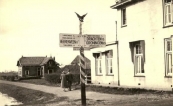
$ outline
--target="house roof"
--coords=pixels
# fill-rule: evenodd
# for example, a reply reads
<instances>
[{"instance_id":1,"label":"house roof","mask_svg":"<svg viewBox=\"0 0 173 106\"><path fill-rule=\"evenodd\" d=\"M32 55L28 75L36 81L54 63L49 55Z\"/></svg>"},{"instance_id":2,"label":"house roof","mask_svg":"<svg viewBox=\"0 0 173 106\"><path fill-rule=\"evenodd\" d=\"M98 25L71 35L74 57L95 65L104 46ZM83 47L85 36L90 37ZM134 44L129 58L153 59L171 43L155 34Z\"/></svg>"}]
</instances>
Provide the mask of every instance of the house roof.
<instances>
[{"instance_id":1,"label":"house roof","mask_svg":"<svg viewBox=\"0 0 173 106\"><path fill-rule=\"evenodd\" d=\"M19 64L23 66L32 66L43 65L49 61L50 60L55 60L51 57L24 57L22 56L18 61L17 66L19 66ZM58 65L60 64L55 61Z\"/></svg>"},{"instance_id":2,"label":"house roof","mask_svg":"<svg viewBox=\"0 0 173 106\"><path fill-rule=\"evenodd\" d=\"M69 70L71 70L71 73L74 74L79 74L80 73L80 69L79 65L75 64L71 65L67 65L64 67L60 69L60 72L64 71L67 72ZM85 72L87 75L91 73L91 69L87 69Z\"/></svg>"},{"instance_id":3,"label":"house roof","mask_svg":"<svg viewBox=\"0 0 173 106\"><path fill-rule=\"evenodd\" d=\"M91 64L90 60L86 57L85 56L86 69L91 69ZM80 56L78 54L75 59L70 63L73 64L77 64L81 61L78 60L80 60Z\"/></svg>"}]
</instances>

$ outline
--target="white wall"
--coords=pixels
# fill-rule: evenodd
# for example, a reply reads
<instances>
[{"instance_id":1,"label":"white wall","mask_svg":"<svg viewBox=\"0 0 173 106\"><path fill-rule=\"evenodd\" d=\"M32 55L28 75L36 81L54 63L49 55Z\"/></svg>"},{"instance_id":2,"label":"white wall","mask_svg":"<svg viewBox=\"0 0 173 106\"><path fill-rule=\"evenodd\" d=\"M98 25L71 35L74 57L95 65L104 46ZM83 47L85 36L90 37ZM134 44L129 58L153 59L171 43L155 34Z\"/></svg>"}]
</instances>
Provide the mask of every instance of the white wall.
<instances>
[{"instance_id":1,"label":"white wall","mask_svg":"<svg viewBox=\"0 0 173 106\"><path fill-rule=\"evenodd\" d=\"M119 49L120 65L120 82L121 86L131 86L151 89L156 89L171 90L172 80L172 78L165 78L165 74L164 53L164 38L167 38L171 36L171 33L173 36L173 27L163 28L163 15L162 4L162 0L145 0L147 1L140 2L133 5L127 6L126 10L127 16L127 26L121 28L121 11L117 10L118 32ZM146 58L144 69L145 67L145 77L134 77L134 66L131 60L131 54L129 46L129 42L136 41L138 40L145 40L145 60ZM138 85L139 82L142 85Z\"/></svg>"},{"instance_id":2,"label":"white wall","mask_svg":"<svg viewBox=\"0 0 173 106\"><path fill-rule=\"evenodd\" d=\"M117 45L115 44L113 45L107 46L104 48L99 48L91 49L91 53L96 53L101 51L103 52L107 50L113 50L113 75L107 75L106 68L105 55L102 55L102 63L103 75L100 76L96 75L95 64L95 60L94 55L91 59L91 69L92 83L99 84L99 83L102 84L108 84L110 83L111 85L114 84L116 85L118 83L118 79L117 75L118 77L117 66Z\"/></svg>"}]
</instances>

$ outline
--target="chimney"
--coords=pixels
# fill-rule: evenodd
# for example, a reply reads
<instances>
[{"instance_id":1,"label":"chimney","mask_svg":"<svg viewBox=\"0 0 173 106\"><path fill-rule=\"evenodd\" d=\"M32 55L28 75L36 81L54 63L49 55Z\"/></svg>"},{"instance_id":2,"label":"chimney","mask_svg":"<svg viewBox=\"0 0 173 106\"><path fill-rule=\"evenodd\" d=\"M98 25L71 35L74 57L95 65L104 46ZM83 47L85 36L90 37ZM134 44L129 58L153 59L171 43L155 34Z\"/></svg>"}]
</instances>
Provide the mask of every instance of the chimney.
<instances>
[{"instance_id":1,"label":"chimney","mask_svg":"<svg viewBox=\"0 0 173 106\"><path fill-rule=\"evenodd\" d=\"M53 57L53 60L55 60L55 57Z\"/></svg>"}]
</instances>

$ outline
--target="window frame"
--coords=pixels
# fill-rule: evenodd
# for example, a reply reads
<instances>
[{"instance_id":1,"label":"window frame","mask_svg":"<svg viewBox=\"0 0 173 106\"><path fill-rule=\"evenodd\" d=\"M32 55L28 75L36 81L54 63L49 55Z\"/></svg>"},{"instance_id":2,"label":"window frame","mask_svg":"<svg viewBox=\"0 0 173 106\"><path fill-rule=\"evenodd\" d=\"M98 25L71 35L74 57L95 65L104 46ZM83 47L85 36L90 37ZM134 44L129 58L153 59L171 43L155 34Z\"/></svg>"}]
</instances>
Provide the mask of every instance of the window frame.
<instances>
[{"instance_id":1,"label":"window frame","mask_svg":"<svg viewBox=\"0 0 173 106\"><path fill-rule=\"evenodd\" d=\"M102 53L101 52L99 53L94 53L96 54L95 61L95 65L96 75L103 75L102 61ZM101 73L100 70L99 69L101 69ZM100 56L97 56L98 55Z\"/></svg>"},{"instance_id":2,"label":"window frame","mask_svg":"<svg viewBox=\"0 0 173 106\"><path fill-rule=\"evenodd\" d=\"M173 26L173 1L171 0L171 2L165 2L165 0L163 0L163 26L165 27L169 26ZM168 11L168 7L166 6L170 6L170 14ZM167 23L168 20L169 22L169 14L170 16L170 22ZM167 14L167 12L168 12L168 13Z\"/></svg>"},{"instance_id":3,"label":"window frame","mask_svg":"<svg viewBox=\"0 0 173 106\"><path fill-rule=\"evenodd\" d=\"M166 56L171 55L171 64L170 68L171 66L171 71L173 71L172 69L172 41L171 38L167 38L164 40L165 46L165 50L164 48L165 54L164 52L165 58L165 76L168 77L172 77L172 73L168 71L170 70L168 70L169 68L169 64L167 59L170 59ZM170 48L169 49L171 49L171 50L168 51L167 48L168 50L168 45L167 46L168 42L170 42Z\"/></svg>"},{"instance_id":4,"label":"window frame","mask_svg":"<svg viewBox=\"0 0 173 106\"><path fill-rule=\"evenodd\" d=\"M141 43L140 40L138 43L137 41L134 45L134 76L138 77L139 76L145 76L145 69L144 69L144 73L142 73L142 67L139 73L139 70L136 70L136 66L137 68L136 64L140 64L138 63L136 63L137 59L136 61L137 57L138 57L142 58L139 60L143 61L143 68L144 68L144 62L143 57L144 59L143 54L143 49L140 43ZM137 45L139 47L138 50L139 51L135 51L137 50ZM141 64L142 64L141 62L140 65ZM142 65L141 65L141 66L142 66Z\"/></svg>"},{"instance_id":5,"label":"window frame","mask_svg":"<svg viewBox=\"0 0 173 106\"><path fill-rule=\"evenodd\" d=\"M25 75L29 75L29 70L25 70Z\"/></svg>"},{"instance_id":6,"label":"window frame","mask_svg":"<svg viewBox=\"0 0 173 106\"><path fill-rule=\"evenodd\" d=\"M121 26L123 27L127 26L127 13L126 8L122 8L121 11ZM125 10L125 11L124 12L124 10Z\"/></svg>"},{"instance_id":7,"label":"window frame","mask_svg":"<svg viewBox=\"0 0 173 106\"><path fill-rule=\"evenodd\" d=\"M54 73L54 70L52 69L48 69L48 74L49 74ZM50 72L51 70L51 73Z\"/></svg>"},{"instance_id":8,"label":"window frame","mask_svg":"<svg viewBox=\"0 0 173 106\"><path fill-rule=\"evenodd\" d=\"M114 75L113 71L114 73L113 68L113 50L109 50L105 52L105 59L106 57L105 61L106 65L106 69L107 75ZM110 52L112 52L112 56L108 57L108 56ZM111 67L112 69L112 74L110 71ZM111 61L111 64L109 64L110 62L108 61Z\"/></svg>"}]
</instances>

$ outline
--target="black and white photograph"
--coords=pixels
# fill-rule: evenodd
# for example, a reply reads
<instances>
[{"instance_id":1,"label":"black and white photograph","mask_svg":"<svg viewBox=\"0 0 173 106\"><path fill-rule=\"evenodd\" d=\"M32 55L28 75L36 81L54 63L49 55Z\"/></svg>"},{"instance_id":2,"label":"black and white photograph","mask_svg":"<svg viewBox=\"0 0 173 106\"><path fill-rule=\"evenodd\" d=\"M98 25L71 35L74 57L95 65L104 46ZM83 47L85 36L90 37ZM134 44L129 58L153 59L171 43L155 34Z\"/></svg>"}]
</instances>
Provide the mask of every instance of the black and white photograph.
<instances>
[{"instance_id":1,"label":"black and white photograph","mask_svg":"<svg viewBox=\"0 0 173 106\"><path fill-rule=\"evenodd\" d=\"M173 106L173 61L172 51L173 43L173 0L0 0L0 106Z\"/></svg>"}]
</instances>

